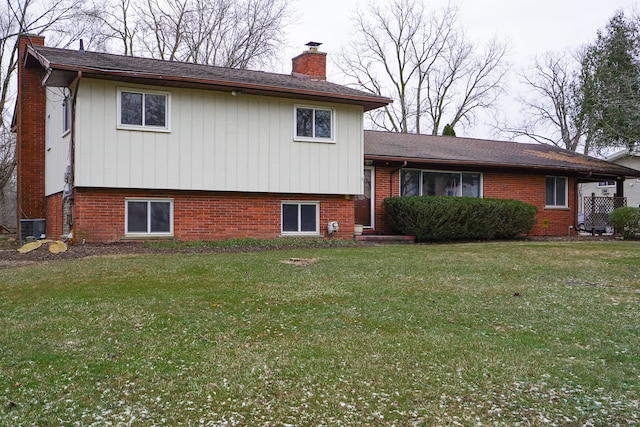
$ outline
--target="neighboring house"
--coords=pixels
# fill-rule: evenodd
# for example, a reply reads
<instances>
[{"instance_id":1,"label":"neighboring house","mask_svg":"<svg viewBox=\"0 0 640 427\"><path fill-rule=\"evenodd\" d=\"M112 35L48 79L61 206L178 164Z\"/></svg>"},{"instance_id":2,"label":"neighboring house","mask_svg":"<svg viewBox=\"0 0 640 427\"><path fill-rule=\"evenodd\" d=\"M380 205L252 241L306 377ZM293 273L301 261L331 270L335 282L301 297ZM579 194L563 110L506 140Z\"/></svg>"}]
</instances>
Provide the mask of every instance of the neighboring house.
<instances>
[{"instance_id":1,"label":"neighboring house","mask_svg":"<svg viewBox=\"0 0 640 427\"><path fill-rule=\"evenodd\" d=\"M124 239L173 238L184 240L212 240L239 237L273 238L282 235L352 237L354 226L354 196L362 193L363 112L389 104L391 100L325 81L326 57L312 42L309 50L293 59L293 74L287 75L44 47L44 38L25 36L21 37L17 102L13 125L17 135L18 219L46 218L46 234L54 239L72 232L75 241L111 242ZM338 222L338 230L329 234L328 223Z\"/></svg>"},{"instance_id":2,"label":"neighboring house","mask_svg":"<svg viewBox=\"0 0 640 427\"><path fill-rule=\"evenodd\" d=\"M578 185L583 182L606 181L622 182L625 177L640 177L640 171L631 169L543 144L529 144L466 138L365 131L365 179L372 184L365 186L365 194L357 204L360 208L356 220L377 233L390 233L385 223L382 202L388 196L441 195L516 199L535 205L538 210L537 221L532 234L539 235L559 236L574 233L577 219Z\"/></svg>"},{"instance_id":3,"label":"neighboring house","mask_svg":"<svg viewBox=\"0 0 640 427\"><path fill-rule=\"evenodd\" d=\"M589 197L593 194L597 197L613 197L617 194L616 182L613 180L604 180L597 182L585 183L580 186L581 197L580 202L580 211L582 211L584 197ZM632 152L628 150L622 150L607 157L606 160L612 163L634 169L640 171L640 154ZM627 206L636 207L640 207L640 178L634 177L624 181L623 190L624 198L626 196Z\"/></svg>"},{"instance_id":4,"label":"neighboring house","mask_svg":"<svg viewBox=\"0 0 640 427\"><path fill-rule=\"evenodd\" d=\"M45 219L47 237L58 238L73 233L74 241L109 242L129 239L174 238L181 240L215 240L235 237L320 236L351 238L357 222L372 232L388 234L381 203L387 196L429 194L517 199L537 205L539 212L533 235L565 235L576 220L577 187L580 182L616 180L640 176L638 171L548 146L459 138L363 131L364 112L387 105L391 100L326 81L326 56L311 42L309 50L294 58L292 75L260 72L45 47L43 37L21 36L17 99L13 127L17 134L18 220Z\"/></svg>"}]
</instances>

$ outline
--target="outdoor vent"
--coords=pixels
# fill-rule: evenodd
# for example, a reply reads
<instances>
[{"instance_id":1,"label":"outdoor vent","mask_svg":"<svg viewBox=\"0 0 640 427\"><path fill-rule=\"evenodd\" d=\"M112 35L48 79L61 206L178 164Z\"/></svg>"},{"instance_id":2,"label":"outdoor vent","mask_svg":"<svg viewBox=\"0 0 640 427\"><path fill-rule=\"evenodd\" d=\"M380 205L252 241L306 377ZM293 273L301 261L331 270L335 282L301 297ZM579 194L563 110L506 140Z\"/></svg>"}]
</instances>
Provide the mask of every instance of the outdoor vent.
<instances>
[{"instance_id":1,"label":"outdoor vent","mask_svg":"<svg viewBox=\"0 0 640 427\"><path fill-rule=\"evenodd\" d=\"M21 244L23 245L26 243L27 237L33 237L36 239L40 239L47 236L46 235L45 219L32 219L28 220L20 220L20 236Z\"/></svg>"}]
</instances>

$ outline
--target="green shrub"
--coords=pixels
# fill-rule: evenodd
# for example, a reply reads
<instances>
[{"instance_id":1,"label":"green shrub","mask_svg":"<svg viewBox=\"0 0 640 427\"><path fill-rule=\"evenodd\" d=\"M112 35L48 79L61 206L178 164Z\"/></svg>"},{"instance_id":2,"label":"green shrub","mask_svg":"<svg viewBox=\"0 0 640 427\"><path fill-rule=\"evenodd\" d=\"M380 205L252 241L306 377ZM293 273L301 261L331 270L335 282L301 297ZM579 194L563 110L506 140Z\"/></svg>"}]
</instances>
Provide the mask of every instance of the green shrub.
<instances>
[{"instance_id":1,"label":"green shrub","mask_svg":"<svg viewBox=\"0 0 640 427\"><path fill-rule=\"evenodd\" d=\"M514 200L437 196L421 196L417 197L395 197L385 199L384 204L386 219L393 232L415 236L417 241L484 240L513 238L531 231L535 223L536 207L526 203Z\"/></svg>"},{"instance_id":2,"label":"green shrub","mask_svg":"<svg viewBox=\"0 0 640 427\"><path fill-rule=\"evenodd\" d=\"M616 231L622 234L623 238L627 239L632 237L636 234L640 233L640 208L632 207L622 207L614 210L609 216L610 223L615 227Z\"/></svg>"}]
</instances>

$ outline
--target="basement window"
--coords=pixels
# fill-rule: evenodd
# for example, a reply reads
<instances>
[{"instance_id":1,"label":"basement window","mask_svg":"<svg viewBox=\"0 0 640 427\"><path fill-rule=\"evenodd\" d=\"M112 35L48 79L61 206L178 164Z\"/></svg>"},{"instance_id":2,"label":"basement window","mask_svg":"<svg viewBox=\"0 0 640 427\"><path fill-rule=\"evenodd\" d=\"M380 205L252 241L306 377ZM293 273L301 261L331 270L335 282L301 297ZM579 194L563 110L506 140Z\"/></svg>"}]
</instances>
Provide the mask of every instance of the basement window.
<instances>
[{"instance_id":1,"label":"basement window","mask_svg":"<svg viewBox=\"0 0 640 427\"><path fill-rule=\"evenodd\" d=\"M295 140L301 141L320 142L334 142L334 110L325 108L319 108L303 106L295 106L295 128L294 130Z\"/></svg>"},{"instance_id":2,"label":"basement window","mask_svg":"<svg viewBox=\"0 0 640 427\"><path fill-rule=\"evenodd\" d=\"M167 92L149 91L143 91L124 89L118 89L118 128L122 129L160 131L169 131L169 116L170 94Z\"/></svg>"},{"instance_id":3,"label":"basement window","mask_svg":"<svg viewBox=\"0 0 640 427\"><path fill-rule=\"evenodd\" d=\"M317 236L319 233L319 203L309 202L284 202L282 205L282 214L281 218L282 230L282 234L311 235Z\"/></svg>"},{"instance_id":4,"label":"basement window","mask_svg":"<svg viewBox=\"0 0 640 427\"><path fill-rule=\"evenodd\" d=\"M125 218L126 235L146 235L169 236L173 235L173 201L169 199L152 199L148 200L140 199L131 199L126 201Z\"/></svg>"}]
</instances>

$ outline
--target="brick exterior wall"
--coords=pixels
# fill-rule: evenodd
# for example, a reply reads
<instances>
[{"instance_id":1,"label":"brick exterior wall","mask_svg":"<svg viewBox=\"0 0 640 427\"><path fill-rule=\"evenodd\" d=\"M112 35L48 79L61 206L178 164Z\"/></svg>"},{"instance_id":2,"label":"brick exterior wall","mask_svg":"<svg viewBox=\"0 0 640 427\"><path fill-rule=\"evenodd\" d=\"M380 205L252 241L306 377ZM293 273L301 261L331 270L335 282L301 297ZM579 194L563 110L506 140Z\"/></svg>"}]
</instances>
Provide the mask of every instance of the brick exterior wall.
<instances>
[{"instance_id":1,"label":"brick exterior wall","mask_svg":"<svg viewBox=\"0 0 640 427\"><path fill-rule=\"evenodd\" d=\"M63 234L63 202L62 193L58 193L53 195L46 197L46 230L47 238L56 240L61 238Z\"/></svg>"},{"instance_id":2,"label":"brick exterior wall","mask_svg":"<svg viewBox=\"0 0 640 427\"><path fill-rule=\"evenodd\" d=\"M46 209L44 176L45 152L46 97L44 88L41 83L41 73L40 68L30 68L24 65L26 47L30 44L43 46L45 41L43 37L26 35L19 38L19 51L16 114L16 131L17 141L16 145L17 177L17 214L18 226L21 219L34 219L46 217Z\"/></svg>"},{"instance_id":3,"label":"brick exterior wall","mask_svg":"<svg viewBox=\"0 0 640 427\"><path fill-rule=\"evenodd\" d=\"M326 53L314 51L307 51L292 59L292 72L294 75L298 74L307 76L314 80L326 80Z\"/></svg>"},{"instance_id":4,"label":"brick exterior wall","mask_svg":"<svg viewBox=\"0 0 640 427\"><path fill-rule=\"evenodd\" d=\"M569 226L574 226L574 234L577 215L576 179L568 177L568 208L545 208L546 194L546 188L545 175L531 175L486 173L483 175L484 185L484 198L505 198L519 200L536 206L538 210L537 220L531 235L538 236L566 236L569 231ZM549 224L546 229L543 224Z\"/></svg>"},{"instance_id":5,"label":"brick exterior wall","mask_svg":"<svg viewBox=\"0 0 640 427\"><path fill-rule=\"evenodd\" d=\"M519 200L533 205L538 208L537 220L531 235L536 236L566 236L569 231L569 225L574 227L572 233L575 233L575 224L577 213L576 179L569 177L568 182L568 208L560 209L545 209L546 191L545 175L527 175L512 173L483 173L483 197L488 198L499 198ZM384 217L383 201L387 197L398 196L400 192L399 183L399 172L397 168L375 167L375 203L376 217L375 231L380 234L388 234L392 232L386 224ZM548 223L548 227L543 226Z\"/></svg>"},{"instance_id":6,"label":"brick exterior wall","mask_svg":"<svg viewBox=\"0 0 640 427\"><path fill-rule=\"evenodd\" d=\"M247 237L262 238L275 238L281 235L281 201L320 201L320 233L327 238L326 226L329 221L339 221L339 230L332 238L349 239L353 238L354 220L354 200L341 196L244 193L191 192L179 191L148 191L108 189L93 189L77 188L75 195L73 226L74 242L79 243L84 239L88 242L114 242L125 238L125 202L127 198L173 199L174 207L174 238L184 241L191 240L218 240Z\"/></svg>"}]
</instances>

